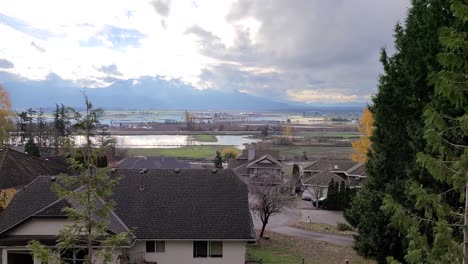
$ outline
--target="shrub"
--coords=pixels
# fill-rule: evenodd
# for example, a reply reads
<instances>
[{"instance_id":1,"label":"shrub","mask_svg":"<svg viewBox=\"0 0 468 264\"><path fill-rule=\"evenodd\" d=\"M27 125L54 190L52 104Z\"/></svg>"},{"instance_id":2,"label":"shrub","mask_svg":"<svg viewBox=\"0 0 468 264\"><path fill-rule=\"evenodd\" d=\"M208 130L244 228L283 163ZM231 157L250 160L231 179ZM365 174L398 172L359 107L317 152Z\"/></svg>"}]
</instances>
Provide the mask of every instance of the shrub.
<instances>
[{"instance_id":1,"label":"shrub","mask_svg":"<svg viewBox=\"0 0 468 264\"><path fill-rule=\"evenodd\" d=\"M342 231L353 231L353 228L349 225L345 223L338 222L337 225L337 230Z\"/></svg>"}]
</instances>

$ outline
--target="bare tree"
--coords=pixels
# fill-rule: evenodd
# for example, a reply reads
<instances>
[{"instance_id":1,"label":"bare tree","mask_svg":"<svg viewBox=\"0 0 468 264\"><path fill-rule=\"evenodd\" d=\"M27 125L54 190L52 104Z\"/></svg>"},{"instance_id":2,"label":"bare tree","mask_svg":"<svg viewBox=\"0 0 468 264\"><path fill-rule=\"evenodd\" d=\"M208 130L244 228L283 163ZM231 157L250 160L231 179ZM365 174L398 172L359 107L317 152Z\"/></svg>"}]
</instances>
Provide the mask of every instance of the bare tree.
<instances>
[{"instance_id":1,"label":"bare tree","mask_svg":"<svg viewBox=\"0 0 468 264\"><path fill-rule=\"evenodd\" d=\"M319 198L321 198L323 194L323 187L317 185L314 185L307 187L307 190L311 193L312 199L312 203L316 202L315 203L315 207L318 208L319 206Z\"/></svg>"},{"instance_id":2,"label":"bare tree","mask_svg":"<svg viewBox=\"0 0 468 264\"><path fill-rule=\"evenodd\" d=\"M259 186L255 188L254 195L255 201L251 204L251 208L260 218L262 222L262 228L260 233L260 237L263 237L266 226L268 223L270 216L281 212L284 203L284 199L280 192L280 186L267 185L265 186Z\"/></svg>"}]
</instances>

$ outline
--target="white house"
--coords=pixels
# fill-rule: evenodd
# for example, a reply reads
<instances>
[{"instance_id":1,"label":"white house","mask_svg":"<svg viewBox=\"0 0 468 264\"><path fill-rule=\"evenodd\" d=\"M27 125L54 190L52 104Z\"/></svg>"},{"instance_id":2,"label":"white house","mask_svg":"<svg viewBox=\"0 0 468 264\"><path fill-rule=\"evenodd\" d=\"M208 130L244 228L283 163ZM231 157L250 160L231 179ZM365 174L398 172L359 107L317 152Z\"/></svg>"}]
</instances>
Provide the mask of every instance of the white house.
<instances>
[{"instance_id":1,"label":"white house","mask_svg":"<svg viewBox=\"0 0 468 264\"><path fill-rule=\"evenodd\" d=\"M160 170L117 170L111 173L124 176L120 183L113 190L116 206L109 220L108 232L113 234L131 230L132 236L128 244L115 253L115 264L123 258L130 258L130 263L185 264L245 264L246 244L255 242L256 238L248 205L248 189L231 170L159 169ZM53 248L56 243L57 235L61 228L70 223L62 209L68 206L73 206L73 202L57 198L50 188L54 178L50 176L40 176L16 194L7 208L0 216L0 264L30 264L35 263L27 247L28 240L37 240ZM79 261L87 253L82 251L70 252L68 257L77 261L69 263L83 263Z\"/></svg>"}]
</instances>

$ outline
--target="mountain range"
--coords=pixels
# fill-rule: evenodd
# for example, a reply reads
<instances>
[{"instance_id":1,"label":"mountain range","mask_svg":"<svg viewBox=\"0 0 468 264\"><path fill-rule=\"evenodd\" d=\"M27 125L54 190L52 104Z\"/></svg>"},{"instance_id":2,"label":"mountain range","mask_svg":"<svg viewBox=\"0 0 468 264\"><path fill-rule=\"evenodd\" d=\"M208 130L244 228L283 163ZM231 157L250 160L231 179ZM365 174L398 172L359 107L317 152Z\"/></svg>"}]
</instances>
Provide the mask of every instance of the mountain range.
<instances>
[{"instance_id":1,"label":"mountain range","mask_svg":"<svg viewBox=\"0 0 468 264\"><path fill-rule=\"evenodd\" d=\"M294 108L301 105L291 101L279 102L237 91L223 91L212 89L200 90L179 80L168 80L158 77L142 77L137 79L119 80L111 85L101 88L81 88L74 82L62 79L58 75L50 74L45 80L29 80L7 72L0 72L0 82L9 92L13 107L19 109L24 108L53 107L57 104L63 104L68 106L77 107L83 106L83 92L85 92L95 106L107 109L157 109L180 110L282 110Z\"/></svg>"}]
</instances>

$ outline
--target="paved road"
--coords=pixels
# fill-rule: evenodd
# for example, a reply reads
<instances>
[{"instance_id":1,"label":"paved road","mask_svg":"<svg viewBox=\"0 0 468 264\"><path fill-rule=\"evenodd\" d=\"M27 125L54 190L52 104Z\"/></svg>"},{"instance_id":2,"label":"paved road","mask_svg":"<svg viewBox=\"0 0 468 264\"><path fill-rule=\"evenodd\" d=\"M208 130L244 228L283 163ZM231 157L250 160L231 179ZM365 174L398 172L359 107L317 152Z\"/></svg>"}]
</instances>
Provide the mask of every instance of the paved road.
<instances>
[{"instance_id":1,"label":"paved road","mask_svg":"<svg viewBox=\"0 0 468 264\"><path fill-rule=\"evenodd\" d=\"M321 210L314 210L310 203L311 202L299 201L292 201L285 206L284 206L281 213L271 216L268 224L266 230L282 234L313 240L318 240L341 246L348 246L352 245L353 239L351 236L344 236L310 231L291 227L291 226L300 221L308 222L309 218L306 217L309 216L312 222L321 223L326 223L334 225L338 222L345 222L340 212ZM258 216L254 214L252 214L254 225L257 230L261 229L262 223Z\"/></svg>"},{"instance_id":2,"label":"paved road","mask_svg":"<svg viewBox=\"0 0 468 264\"><path fill-rule=\"evenodd\" d=\"M305 230L286 226L276 227L269 229L273 232L286 235L298 237L306 239L323 241L329 243L341 246L351 246L353 242L353 238L350 236L345 236L322 233L310 231Z\"/></svg>"}]
</instances>

